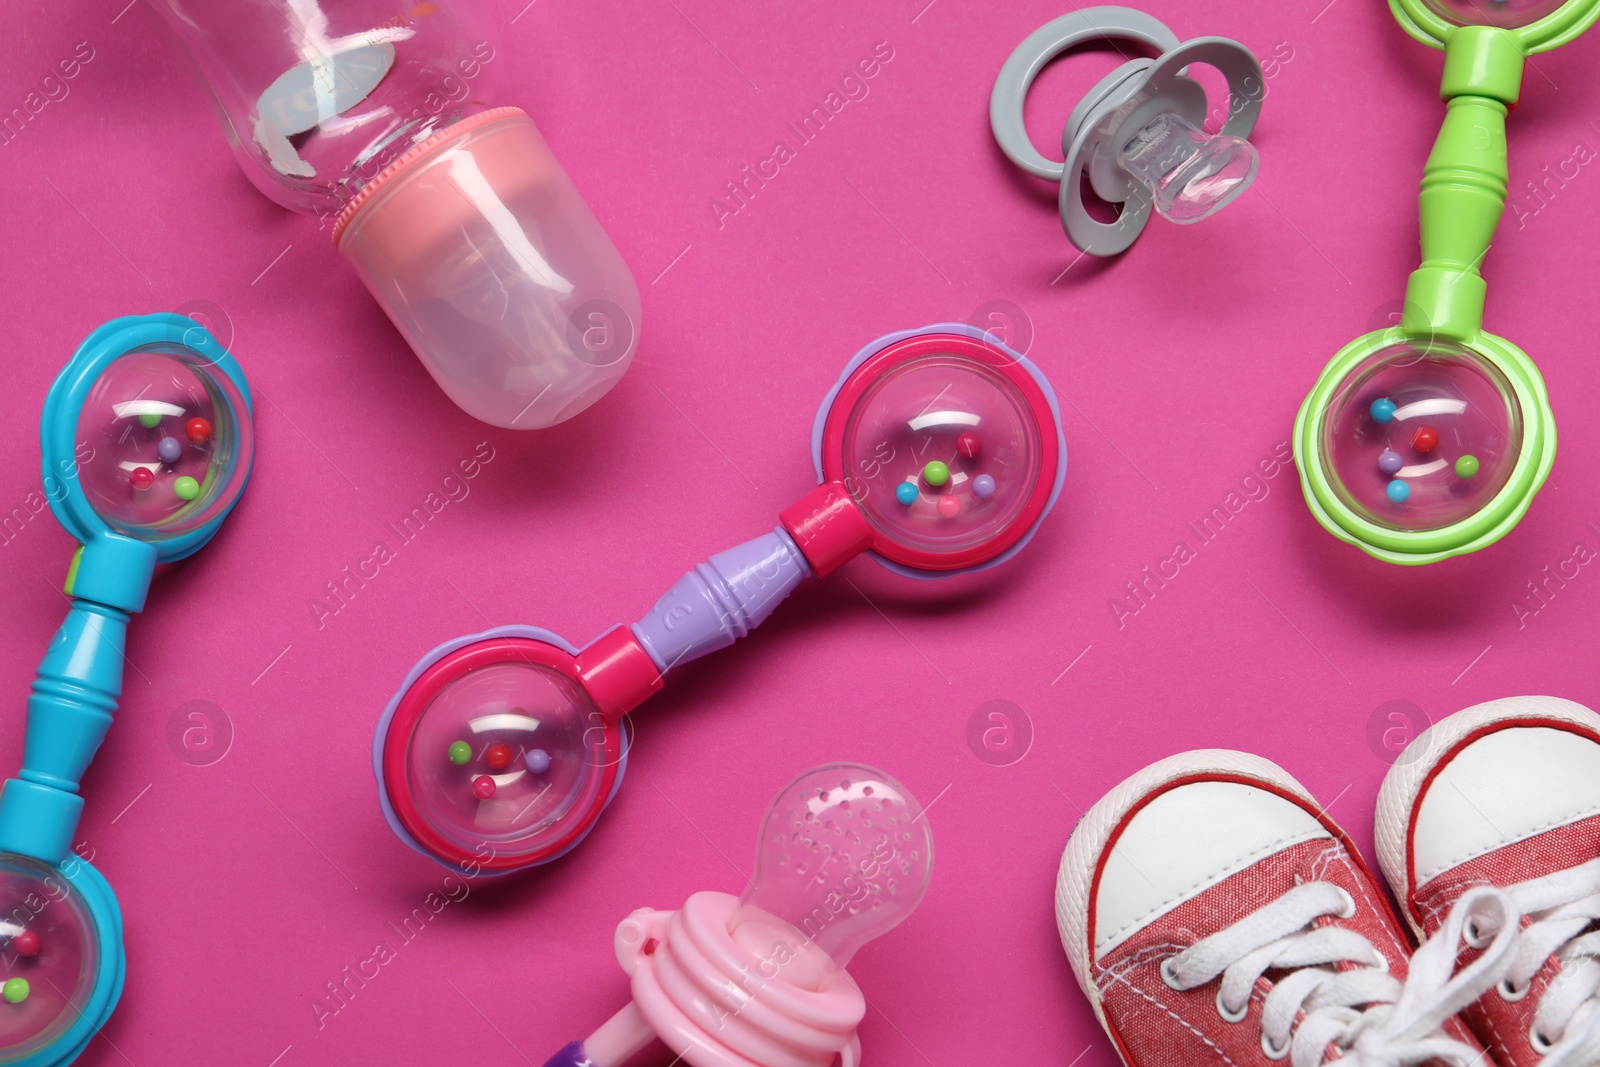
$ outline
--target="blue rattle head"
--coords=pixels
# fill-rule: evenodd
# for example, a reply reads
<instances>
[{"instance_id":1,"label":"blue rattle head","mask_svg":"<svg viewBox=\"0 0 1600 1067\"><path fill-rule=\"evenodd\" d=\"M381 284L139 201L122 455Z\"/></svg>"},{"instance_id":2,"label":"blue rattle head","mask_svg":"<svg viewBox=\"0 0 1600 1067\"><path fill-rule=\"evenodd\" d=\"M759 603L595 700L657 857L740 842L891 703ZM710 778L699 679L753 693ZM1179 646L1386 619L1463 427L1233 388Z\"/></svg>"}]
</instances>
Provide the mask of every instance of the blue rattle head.
<instances>
[{"instance_id":1,"label":"blue rattle head","mask_svg":"<svg viewBox=\"0 0 1600 1067\"><path fill-rule=\"evenodd\" d=\"M154 563L183 559L208 543L248 482L253 451L250 389L234 358L199 324L175 313L115 319L92 332L53 384L44 407L41 436L45 490L57 520L83 545L69 575L68 593L129 610L139 611Z\"/></svg>"},{"instance_id":2,"label":"blue rattle head","mask_svg":"<svg viewBox=\"0 0 1600 1067\"><path fill-rule=\"evenodd\" d=\"M46 399L41 428L45 493L57 518L79 543L64 588L73 599L66 619L45 653L30 694L23 769L0 790L0 1062L11 1067L55 1067L74 1061L110 1015L120 996L125 974L121 912L109 884L72 846L83 804L78 784L105 735L121 693L123 653L128 614L142 610L155 565L189 556L208 542L242 493L250 475L253 447L249 388L235 361L200 325L179 315L165 314L114 320L91 333L55 381Z\"/></svg>"}]
</instances>

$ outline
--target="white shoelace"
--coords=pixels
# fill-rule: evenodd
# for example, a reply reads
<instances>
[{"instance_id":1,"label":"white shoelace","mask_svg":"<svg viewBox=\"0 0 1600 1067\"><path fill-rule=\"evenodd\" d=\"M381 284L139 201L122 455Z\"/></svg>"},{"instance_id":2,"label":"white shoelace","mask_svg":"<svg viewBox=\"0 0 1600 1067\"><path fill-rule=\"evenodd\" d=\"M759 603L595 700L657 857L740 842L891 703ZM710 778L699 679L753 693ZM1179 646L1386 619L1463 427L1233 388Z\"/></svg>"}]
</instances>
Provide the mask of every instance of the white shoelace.
<instances>
[{"instance_id":1,"label":"white shoelace","mask_svg":"<svg viewBox=\"0 0 1600 1067\"><path fill-rule=\"evenodd\" d=\"M1520 915L1510 895L1489 887L1476 887L1461 896L1440 931L1412 956L1404 984L1388 973L1386 958L1360 933L1333 925L1313 925L1319 918L1354 916L1356 904L1346 891L1327 882L1309 882L1298 886L1238 922L1165 960L1160 973L1171 987L1189 991L1221 976L1216 1009L1228 1021L1242 1021L1257 981L1269 970L1290 972L1274 984L1264 1003L1261 1044L1270 1059L1290 1058L1293 1067L1321 1067L1330 1043L1345 1051L1340 1063L1356 1067L1411 1067L1436 1060L1455 1067L1482 1067L1482 1054L1445 1034L1441 1025L1500 981L1514 960ZM1457 953L1469 919L1477 931L1494 931L1480 958L1457 972Z\"/></svg>"},{"instance_id":2,"label":"white shoelace","mask_svg":"<svg viewBox=\"0 0 1600 1067\"><path fill-rule=\"evenodd\" d=\"M1510 1000L1526 995L1531 981L1553 955L1561 961L1561 971L1540 997L1529 1039L1537 1050L1544 1052L1543 1067L1592 1067L1600 1062L1600 929L1589 929L1600 916L1600 858L1570 869L1514 885L1506 890L1518 907L1531 921L1522 931L1517 951L1500 990Z\"/></svg>"}]
</instances>

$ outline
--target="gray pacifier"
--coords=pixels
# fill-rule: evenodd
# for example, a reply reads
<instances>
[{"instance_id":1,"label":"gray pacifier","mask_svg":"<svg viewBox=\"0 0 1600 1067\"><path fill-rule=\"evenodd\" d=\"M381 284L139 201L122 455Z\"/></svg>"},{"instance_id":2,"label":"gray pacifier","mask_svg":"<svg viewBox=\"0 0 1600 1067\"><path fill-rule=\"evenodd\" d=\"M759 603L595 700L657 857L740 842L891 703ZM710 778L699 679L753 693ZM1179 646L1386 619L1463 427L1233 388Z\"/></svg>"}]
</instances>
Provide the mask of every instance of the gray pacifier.
<instances>
[{"instance_id":1,"label":"gray pacifier","mask_svg":"<svg viewBox=\"0 0 1600 1067\"><path fill-rule=\"evenodd\" d=\"M1147 223L1152 208L1175 223L1193 223L1216 212L1248 188L1259 168L1259 155L1246 138L1256 126L1265 92L1263 70L1254 55L1236 40L1207 36L1182 43L1163 23L1145 13L1124 7L1102 6L1080 10L1056 19L1028 36L1004 64L995 83L990 104L991 126L1000 148L1019 168L1060 185L1060 212L1065 231L1075 246L1088 255L1111 256L1128 249ZM1049 62L1072 47L1098 41L1133 41L1163 53L1158 59L1132 59L1100 81L1070 114L1063 136L1064 164L1047 160L1029 140L1023 121L1023 102L1035 78ZM1228 83L1227 118L1215 136L1204 131L1208 100L1200 84L1185 74L1187 66L1198 63L1216 67ZM1115 223L1098 222L1084 207L1080 177L1087 173L1094 194L1122 209Z\"/></svg>"}]
</instances>

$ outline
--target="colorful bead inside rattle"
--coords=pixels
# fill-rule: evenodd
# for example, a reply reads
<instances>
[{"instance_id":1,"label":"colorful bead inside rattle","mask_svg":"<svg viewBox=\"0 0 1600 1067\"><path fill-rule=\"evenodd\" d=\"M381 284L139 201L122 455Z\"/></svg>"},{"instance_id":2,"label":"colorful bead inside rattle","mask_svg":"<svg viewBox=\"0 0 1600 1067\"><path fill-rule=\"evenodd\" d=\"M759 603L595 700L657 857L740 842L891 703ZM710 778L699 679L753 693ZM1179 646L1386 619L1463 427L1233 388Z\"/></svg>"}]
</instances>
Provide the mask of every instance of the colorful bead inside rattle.
<instances>
[{"instance_id":1,"label":"colorful bead inside rattle","mask_svg":"<svg viewBox=\"0 0 1600 1067\"><path fill-rule=\"evenodd\" d=\"M443 684L427 703L410 732L405 755L405 809L399 813L415 836L440 839L455 851L485 859L491 854L508 858L547 846L546 836L571 812L589 808L595 801L601 771L608 761L602 730L590 729L600 719L591 701L571 679L542 663L505 659L463 672Z\"/></svg>"},{"instance_id":2,"label":"colorful bead inside rattle","mask_svg":"<svg viewBox=\"0 0 1600 1067\"><path fill-rule=\"evenodd\" d=\"M1323 424L1321 460L1339 497L1361 517L1388 528L1410 531L1435 531L1469 519L1496 498L1511 477L1522 447L1522 416L1516 396L1506 378L1488 360L1462 347L1436 344L1425 348L1403 343L1380 350L1354 370L1334 394Z\"/></svg>"},{"instance_id":3,"label":"colorful bead inside rattle","mask_svg":"<svg viewBox=\"0 0 1600 1067\"><path fill-rule=\"evenodd\" d=\"M1512 29L1529 25L1553 13L1565 5L1569 0L1427 0L1428 6L1445 19L1458 25L1484 25Z\"/></svg>"},{"instance_id":4,"label":"colorful bead inside rattle","mask_svg":"<svg viewBox=\"0 0 1600 1067\"><path fill-rule=\"evenodd\" d=\"M59 870L25 857L0 853L0 1044L6 1062L19 1062L50 1045L78 1021L80 1007L90 997L100 964L93 924L88 907L73 884Z\"/></svg>"},{"instance_id":5,"label":"colorful bead inside rattle","mask_svg":"<svg viewBox=\"0 0 1600 1067\"><path fill-rule=\"evenodd\" d=\"M880 373L861 393L844 424L842 440L844 484L871 524L915 557L942 557L971 550L1037 518L1029 507L1043 474L1039 419L1016 382L999 369L959 355L935 353L909 359Z\"/></svg>"},{"instance_id":6,"label":"colorful bead inside rattle","mask_svg":"<svg viewBox=\"0 0 1600 1067\"><path fill-rule=\"evenodd\" d=\"M232 378L182 347L138 349L114 360L89 390L76 431L75 473L92 508L118 531L141 538L175 536L199 528L222 513L232 502L248 474L251 436L246 404Z\"/></svg>"}]
</instances>

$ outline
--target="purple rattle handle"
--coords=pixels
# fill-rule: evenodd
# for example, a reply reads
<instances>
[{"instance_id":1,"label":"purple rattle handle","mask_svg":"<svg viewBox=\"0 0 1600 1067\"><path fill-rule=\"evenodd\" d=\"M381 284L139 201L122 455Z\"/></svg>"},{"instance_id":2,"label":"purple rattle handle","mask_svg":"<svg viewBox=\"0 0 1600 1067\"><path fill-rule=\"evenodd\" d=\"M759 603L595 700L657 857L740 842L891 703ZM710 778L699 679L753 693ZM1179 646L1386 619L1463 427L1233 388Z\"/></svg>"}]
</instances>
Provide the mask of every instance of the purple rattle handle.
<instances>
[{"instance_id":1,"label":"purple rattle handle","mask_svg":"<svg viewBox=\"0 0 1600 1067\"><path fill-rule=\"evenodd\" d=\"M684 575L631 630L663 675L674 667L734 643L765 620L779 603L810 574L812 570L791 536L780 527L773 532L717 554Z\"/></svg>"},{"instance_id":2,"label":"purple rattle handle","mask_svg":"<svg viewBox=\"0 0 1600 1067\"><path fill-rule=\"evenodd\" d=\"M584 1041L574 1041L564 1047L548 1060L543 1067L596 1067L594 1060L585 1052Z\"/></svg>"}]
</instances>

